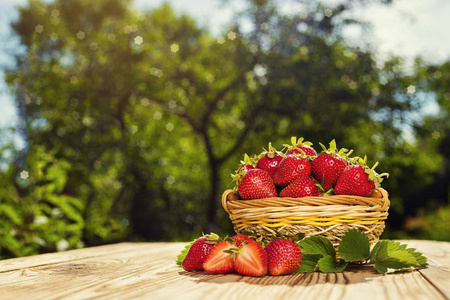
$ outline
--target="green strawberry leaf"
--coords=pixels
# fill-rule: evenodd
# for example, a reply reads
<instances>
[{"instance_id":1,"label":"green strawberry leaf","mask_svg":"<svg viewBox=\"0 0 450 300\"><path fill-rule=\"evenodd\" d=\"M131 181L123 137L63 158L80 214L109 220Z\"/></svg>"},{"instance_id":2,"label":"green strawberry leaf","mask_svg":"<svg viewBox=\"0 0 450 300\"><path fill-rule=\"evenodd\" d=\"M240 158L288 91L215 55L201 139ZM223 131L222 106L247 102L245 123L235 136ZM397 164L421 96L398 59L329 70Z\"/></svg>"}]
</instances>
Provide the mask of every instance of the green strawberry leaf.
<instances>
[{"instance_id":1,"label":"green strawberry leaf","mask_svg":"<svg viewBox=\"0 0 450 300\"><path fill-rule=\"evenodd\" d=\"M369 258L370 254L370 245L368 236L362 232L356 229L349 229L342 238L342 239L338 248L339 253L341 258L342 259L348 262L359 261L365 260Z\"/></svg>"},{"instance_id":2,"label":"green strawberry leaf","mask_svg":"<svg viewBox=\"0 0 450 300\"><path fill-rule=\"evenodd\" d=\"M177 265L181 266L183 261L188 253L191 247L197 239L196 239L192 241L187 245L186 245L179 255L177 256L176 263ZM205 237L214 239L218 240L220 238L219 235L218 235L214 233L209 233L211 234L203 235L200 237L199 238Z\"/></svg>"},{"instance_id":3,"label":"green strawberry leaf","mask_svg":"<svg viewBox=\"0 0 450 300\"><path fill-rule=\"evenodd\" d=\"M306 273L318 271L319 267L317 262L324 256L317 254L302 254L302 258L301 265L297 271L295 272L300 273Z\"/></svg>"},{"instance_id":4,"label":"green strawberry leaf","mask_svg":"<svg viewBox=\"0 0 450 300\"><path fill-rule=\"evenodd\" d=\"M329 255L333 257L336 257L336 252L332 244L328 238L321 236L310 236L300 241L299 245L302 250L302 253L313 254L318 254L324 256Z\"/></svg>"},{"instance_id":5,"label":"green strawberry leaf","mask_svg":"<svg viewBox=\"0 0 450 300\"><path fill-rule=\"evenodd\" d=\"M330 255L326 255L318 261L319 270L322 272L327 273L339 273L344 271L348 264L348 263L342 260L338 262L336 262L336 258Z\"/></svg>"},{"instance_id":6,"label":"green strawberry leaf","mask_svg":"<svg viewBox=\"0 0 450 300\"><path fill-rule=\"evenodd\" d=\"M420 267L424 268L428 266L427 258L423 256L423 254L419 252L415 251L417 250L413 248L407 248L406 250L412 255L413 255Z\"/></svg>"},{"instance_id":7,"label":"green strawberry leaf","mask_svg":"<svg viewBox=\"0 0 450 300\"><path fill-rule=\"evenodd\" d=\"M411 266L405 263L400 262L391 260L391 261L385 260L387 261L382 261L375 263L375 267L379 273L391 273L394 271L399 271L409 269Z\"/></svg>"},{"instance_id":8,"label":"green strawberry leaf","mask_svg":"<svg viewBox=\"0 0 450 300\"><path fill-rule=\"evenodd\" d=\"M413 248L407 249L407 245L398 242L392 241L379 241L374 247L371 254L370 258L370 262L375 264L376 269L381 273L385 273L391 271L388 269L401 270L408 269L412 267L427 267L427 260L421 253L417 252Z\"/></svg>"}]
</instances>

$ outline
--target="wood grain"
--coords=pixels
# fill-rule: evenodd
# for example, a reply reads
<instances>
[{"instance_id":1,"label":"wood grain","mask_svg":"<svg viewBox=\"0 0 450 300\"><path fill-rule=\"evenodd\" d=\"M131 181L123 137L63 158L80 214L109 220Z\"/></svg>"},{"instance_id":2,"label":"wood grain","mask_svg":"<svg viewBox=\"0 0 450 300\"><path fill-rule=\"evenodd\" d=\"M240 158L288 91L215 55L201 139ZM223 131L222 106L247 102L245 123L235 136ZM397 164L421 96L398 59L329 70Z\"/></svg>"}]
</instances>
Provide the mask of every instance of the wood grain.
<instances>
[{"instance_id":1,"label":"wood grain","mask_svg":"<svg viewBox=\"0 0 450 300\"><path fill-rule=\"evenodd\" d=\"M256 278L235 274L221 275L210 275L204 272L186 272L174 263L176 256L184 247L186 243L125 243L0 261L0 299L103 299L233 299L375 299L449 299L450 243L426 241L402 241L424 253L429 258L430 268L397 274L384 275L378 274L372 266L354 266L342 273L334 274L309 273L284 276L267 276Z\"/></svg>"}]
</instances>

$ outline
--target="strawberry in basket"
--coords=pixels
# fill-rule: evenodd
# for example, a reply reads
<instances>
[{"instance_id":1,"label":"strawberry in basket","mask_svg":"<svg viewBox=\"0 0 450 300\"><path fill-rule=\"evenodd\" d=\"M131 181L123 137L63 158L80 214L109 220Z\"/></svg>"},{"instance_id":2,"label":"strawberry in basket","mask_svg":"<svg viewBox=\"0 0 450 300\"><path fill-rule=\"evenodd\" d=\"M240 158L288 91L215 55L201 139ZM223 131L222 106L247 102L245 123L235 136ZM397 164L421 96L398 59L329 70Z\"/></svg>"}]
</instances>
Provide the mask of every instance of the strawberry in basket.
<instances>
[{"instance_id":1,"label":"strawberry in basket","mask_svg":"<svg viewBox=\"0 0 450 300\"><path fill-rule=\"evenodd\" d=\"M317 153L313 147L312 149L312 143L304 140L303 136L298 139L294 136L292 137L291 138L291 144L293 145L284 144L283 146L287 148L287 150L286 154L303 154L309 156L317 156Z\"/></svg>"},{"instance_id":2,"label":"strawberry in basket","mask_svg":"<svg viewBox=\"0 0 450 300\"><path fill-rule=\"evenodd\" d=\"M338 179L336 185L334 189L335 194L340 195L353 195L365 197L369 197L372 193L375 188L379 188L383 176L388 177L388 173L376 174L375 169L378 164L378 161L371 169L366 165L367 157L364 157L364 159L360 158L356 158L353 160L357 163L345 167Z\"/></svg>"},{"instance_id":3,"label":"strawberry in basket","mask_svg":"<svg viewBox=\"0 0 450 300\"><path fill-rule=\"evenodd\" d=\"M278 168L275 173L273 177L274 183L279 186L286 186L292 182L299 178L308 177L311 175L311 165L309 161L305 155L293 154L287 154L280 163Z\"/></svg>"},{"instance_id":4,"label":"strawberry in basket","mask_svg":"<svg viewBox=\"0 0 450 300\"><path fill-rule=\"evenodd\" d=\"M279 165L283 158L282 154L275 149L271 144L269 141L269 149L268 151L264 149L264 152L263 152L258 156L259 158L256 164L256 168L260 169L265 170L269 173L272 178L273 176L277 170Z\"/></svg>"},{"instance_id":5,"label":"strawberry in basket","mask_svg":"<svg viewBox=\"0 0 450 300\"><path fill-rule=\"evenodd\" d=\"M324 190L327 191L333 188L340 175L347 165L348 165L347 160L352 151L348 151L348 149L343 148L339 150L336 149L336 143L334 139L330 143L330 147L328 150L323 144L319 143L323 149L323 150L317 157L313 159L311 163L312 169L312 173L315 179L322 184Z\"/></svg>"},{"instance_id":6,"label":"strawberry in basket","mask_svg":"<svg viewBox=\"0 0 450 300\"><path fill-rule=\"evenodd\" d=\"M259 199L272 197L276 197L277 195L276 189L272 178L268 172L264 170L255 168L247 171L242 169L237 175L233 175L233 179L236 183L237 191L243 200L255 199Z\"/></svg>"},{"instance_id":7,"label":"strawberry in basket","mask_svg":"<svg viewBox=\"0 0 450 300\"><path fill-rule=\"evenodd\" d=\"M313 179L309 177L304 177L298 179L294 181L286 187L280 192L280 197L285 197L298 198L310 196L318 196L322 194L322 187Z\"/></svg>"}]
</instances>

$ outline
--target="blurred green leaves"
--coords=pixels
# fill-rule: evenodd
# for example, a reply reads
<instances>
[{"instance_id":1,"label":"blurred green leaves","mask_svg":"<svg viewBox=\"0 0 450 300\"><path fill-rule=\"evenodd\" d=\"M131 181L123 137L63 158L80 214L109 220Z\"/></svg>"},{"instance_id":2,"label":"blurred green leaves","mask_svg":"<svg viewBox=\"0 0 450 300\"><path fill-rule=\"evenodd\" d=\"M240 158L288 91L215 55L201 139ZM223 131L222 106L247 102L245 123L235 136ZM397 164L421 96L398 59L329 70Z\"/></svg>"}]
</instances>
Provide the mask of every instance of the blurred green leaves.
<instances>
[{"instance_id":1,"label":"blurred green leaves","mask_svg":"<svg viewBox=\"0 0 450 300\"><path fill-rule=\"evenodd\" d=\"M21 256L65 249L83 247L82 239L84 224L82 213L84 206L82 201L64 192L70 165L67 161L57 160L41 146L30 147L25 166L26 171L20 171L27 176L15 176L20 170L14 165L4 172L0 172L0 217L2 221L0 225L0 232L2 237L0 241L0 257Z\"/></svg>"}]
</instances>

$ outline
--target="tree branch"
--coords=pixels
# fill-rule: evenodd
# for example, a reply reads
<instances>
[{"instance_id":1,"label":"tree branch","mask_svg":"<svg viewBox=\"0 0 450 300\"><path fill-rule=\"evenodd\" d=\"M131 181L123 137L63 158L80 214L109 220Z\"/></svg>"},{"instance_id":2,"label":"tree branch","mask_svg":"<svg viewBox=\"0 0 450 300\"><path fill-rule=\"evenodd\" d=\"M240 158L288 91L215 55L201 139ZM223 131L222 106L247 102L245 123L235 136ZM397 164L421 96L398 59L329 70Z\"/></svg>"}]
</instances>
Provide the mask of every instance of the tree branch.
<instances>
[{"instance_id":1,"label":"tree branch","mask_svg":"<svg viewBox=\"0 0 450 300\"><path fill-rule=\"evenodd\" d=\"M219 101L223 99L229 91L236 87L237 85L243 81L245 84L245 74L243 71L238 77L229 84L217 93L213 99L209 104L208 108L203 117L200 124L201 124L202 130L205 130L210 119L212 114L217 107Z\"/></svg>"},{"instance_id":2,"label":"tree branch","mask_svg":"<svg viewBox=\"0 0 450 300\"><path fill-rule=\"evenodd\" d=\"M186 110L176 107L170 107L168 103L165 101L161 99L154 97L149 97L148 95L144 95L143 93L139 91L135 91L133 94L137 95L135 96L143 97L147 99L153 103L165 109L186 120L189 124L194 130L194 131L201 132L201 127L203 126L199 126L197 122L188 114Z\"/></svg>"},{"instance_id":3,"label":"tree branch","mask_svg":"<svg viewBox=\"0 0 450 300\"><path fill-rule=\"evenodd\" d=\"M254 108L254 110L249 113L250 117L245 124L244 128L237 139L236 138L235 142L232 147L227 150L221 157L217 158L218 163L220 164L224 162L234 154L239 148L245 139L248 135L254 124L259 114L255 112L262 110L263 104L260 104Z\"/></svg>"}]
</instances>

